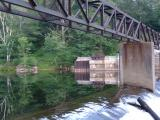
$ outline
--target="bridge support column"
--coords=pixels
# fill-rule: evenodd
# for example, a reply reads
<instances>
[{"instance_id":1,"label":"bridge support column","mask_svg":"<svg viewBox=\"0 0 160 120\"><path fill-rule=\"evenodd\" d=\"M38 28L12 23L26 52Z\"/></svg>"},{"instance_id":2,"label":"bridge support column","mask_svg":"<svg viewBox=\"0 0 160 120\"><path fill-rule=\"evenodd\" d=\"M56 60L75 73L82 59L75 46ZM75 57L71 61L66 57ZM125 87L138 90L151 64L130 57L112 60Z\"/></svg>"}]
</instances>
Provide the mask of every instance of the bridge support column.
<instances>
[{"instance_id":1,"label":"bridge support column","mask_svg":"<svg viewBox=\"0 0 160 120\"><path fill-rule=\"evenodd\" d=\"M120 57L121 65L120 69L121 83L123 84L140 87L146 88L151 90L154 91L155 87L155 65L154 48L154 44L151 42L127 42L122 44L121 43L120 53Z\"/></svg>"},{"instance_id":2,"label":"bridge support column","mask_svg":"<svg viewBox=\"0 0 160 120\"><path fill-rule=\"evenodd\" d=\"M156 51L155 54L155 71L156 81L158 79L159 81L160 77L160 55L159 51Z\"/></svg>"}]
</instances>

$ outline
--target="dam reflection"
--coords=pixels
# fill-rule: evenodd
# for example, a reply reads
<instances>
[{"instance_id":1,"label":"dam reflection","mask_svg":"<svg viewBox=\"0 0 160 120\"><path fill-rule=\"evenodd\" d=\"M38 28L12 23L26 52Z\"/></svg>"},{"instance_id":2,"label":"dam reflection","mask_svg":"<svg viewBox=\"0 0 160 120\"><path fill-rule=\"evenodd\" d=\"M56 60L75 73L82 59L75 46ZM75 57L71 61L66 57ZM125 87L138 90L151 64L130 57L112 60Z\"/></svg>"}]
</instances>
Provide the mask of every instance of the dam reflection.
<instances>
[{"instance_id":1,"label":"dam reflection","mask_svg":"<svg viewBox=\"0 0 160 120\"><path fill-rule=\"evenodd\" d=\"M113 70L115 71L97 71L81 72L76 72L75 74L75 78L78 84L85 85L92 85L96 87L103 87L105 85L118 85L119 83L119 71L117 70Z\"/></svg>"},{"instance_id":2,"label":"dam reflection","mask_svg":"<svg viewBox=\"0 0 160 120\"><path fill-rule=\"evenodd\" d=\"M119 71L119 57L117 56L98 56L94 57L78 57L75 63L75 80L76 80L78 84L85 85L92 85L96 87L103 87L105 85L118 85L120 83L119 78L120 78Z\"/></svg>"}]
</instances>

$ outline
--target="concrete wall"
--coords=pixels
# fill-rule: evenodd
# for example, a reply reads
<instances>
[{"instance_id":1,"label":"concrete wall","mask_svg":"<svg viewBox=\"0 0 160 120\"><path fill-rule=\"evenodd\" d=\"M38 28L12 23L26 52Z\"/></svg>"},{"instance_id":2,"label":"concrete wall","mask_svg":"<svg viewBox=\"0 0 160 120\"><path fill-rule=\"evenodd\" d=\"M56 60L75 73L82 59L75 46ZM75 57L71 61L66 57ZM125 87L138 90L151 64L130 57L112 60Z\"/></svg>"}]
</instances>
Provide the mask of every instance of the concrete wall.
<instances>
[{"instance_id":1,"label":"concrete wall","mask_svg":"<svg viewBox=\"0 0 160 120\"><path fill-rule=\"evenodd\" d=\"M156 80L159 80L160 78L160 53L155 53L155 72Z\"/></svg>"},{"instance_id":2,"label":"concrete wall","mask_svg":"<svg viewBox=\"0 0 160 120\"><path fill-rule=\"evenodd\" d=\"M147 88L154 91L155 87L155 65L154 60L155 62L154 51L154 47L153 43L149 42L142 43L134 42L127 42L129 43L125 43L121 44L120 55L121 58L120 59L121 69L120 67L121 84L125 84L135 86L146 88Z\"/></svg>"}]
</instances>

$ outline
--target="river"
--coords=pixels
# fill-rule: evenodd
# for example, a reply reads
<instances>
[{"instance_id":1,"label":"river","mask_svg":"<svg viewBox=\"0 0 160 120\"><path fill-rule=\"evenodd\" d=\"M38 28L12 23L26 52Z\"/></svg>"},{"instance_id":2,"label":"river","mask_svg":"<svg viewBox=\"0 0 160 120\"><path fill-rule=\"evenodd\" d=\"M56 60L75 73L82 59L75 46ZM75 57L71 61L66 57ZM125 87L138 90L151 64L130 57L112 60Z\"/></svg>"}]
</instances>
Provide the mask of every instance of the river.
<instances>
[{"instance_id":1,"label":"river","mask_svg":"<svg viewBox=\"0 0 160 120\"><path fill-rule=\"evenodd\" d=\"M159 110L160 102L160 83L158 80L156 84L156 89L154 93L152 93L144 89L132 87L125 86L124 88L121 88L116 85L104 85L99 87L92 85L79 85L75 79L75 75L72 73L59 73L45 72L41 72L36 75L27 75L5 74L1 74L0 77L0 119L5 120L153 120L153 118L146 112L137 108L127 104L127 102L138 103L136 98L141 97L160 117L160 108Z\"/></svg>"}]
</instances>

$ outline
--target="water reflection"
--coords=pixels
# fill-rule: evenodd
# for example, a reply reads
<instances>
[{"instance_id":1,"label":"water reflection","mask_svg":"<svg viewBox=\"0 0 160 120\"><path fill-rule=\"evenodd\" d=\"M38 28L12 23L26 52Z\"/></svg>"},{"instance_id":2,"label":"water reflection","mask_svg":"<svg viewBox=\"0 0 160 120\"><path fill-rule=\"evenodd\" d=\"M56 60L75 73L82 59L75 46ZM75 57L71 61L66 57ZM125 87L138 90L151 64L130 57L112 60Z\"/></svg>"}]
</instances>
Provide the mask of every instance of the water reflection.
<instances>
[{"instance_id":1,"label":"water reflection","mask_svg":"<svg viewBox=\"0 0 160 120\"><path fill-rule=\"evenodd\" d=\"M14 97L12 82L10 81L12 81L10 76L0 76L0 80L1 78L0 83L0 119L2 120L6 120L7 116L12 115L10 114L14 112L13 108L14 102L15 95Z\"/></svg>"},{"instance_id":2,"label":"water reflection","mask_svg":"<svg viewBox=\"0 0 160 120\"><path fill-rule=\"evenodd\" d=\"M14 74L8 75L0 75L0 120L25 120L24 115L26 118L26 120L32 120L32 118L41 118L45 113L45 115L58 114L74 109L81 106L81 105L87 101L95 100L100 96L105 96L106 94L107 93L114 94L116 90L116 87L109 86L106 90L108 91L112 91L110 92L106 92L105 89L101 90L99 90L91 86L88 86L78 85L74 79L74 74L72 73L62 73L64 74L56 73L51 73L47 71L48 72L42 72L38 74L34 75L24 75L18 75ZM43 110L45 109L50 109L45 112ZM36 115L32 115L32 113L36 114ZM37 115L37 110L39 114ZM43 111L44 112L39 112L39 111ZM28 113L30 117L28 117Z\"/></svg>"},{"instance_id":3,"label":"water reflection","mask_svg":"<svg viewBox=\"0 0 160 120\"><path fill-rule=\"evenodd\" d=\"M133 95L129 93L127 94L129 95L125 95L126 92L125 89L119 90L121 91L123 96L119 97L119 103L115 103L114 105L109 105L111 104L107 101L109 100L103 100L100 102L90 102L86 103L81 107L67 113L62 114L57 116L58 115L54 115L51 117L44 117L40 119L43 120L49 120L53 119L60 120L153 120L153 118L147 112L140 109L136 107L132 106L126 103L134 103L138 104L137 99L140 96L153 110L159 117L160 115L160 111L158 106L160 106L160 104L159 99L160 101L159 88L160 82L159 80L156 84L156 89L155 93L151 93L143 89L141 89L138 93L137 91L137 95ZM130 88L129 86L127 89L127 93Z\"/></svg>"},{"instance_id":4,"label":"water reflection","mask_svg":"<svg viewBox=\"0 0 160 120\"><path fill-rule=\"evenodd\" d=\"M98 71L82 72L76 72L75 74L75 78L78 84L85 85L92 85L96 87L104 87L106 85L115 85L119 84L119 71L117 70L114 70L110 71Z\"/></svg>"},{"instance_id":5,"label":"water reflection","mask_svg":"<svg viewBox=\"0 0 160 120\"><path fill-rule=\"evenodd\" d=\"M68 98L71 87L71 86L75 84L75 83L71 78L74 76L72 74L67 76L63 76L58 74L48 73L43 73L45 74L33 75L25 75L21 76L13 75L4 75L0 76L0 120L6 120L10 119L13 120L13 118L9 116L14 116L17 114L22 114L26 112L33 111L34 111L41 108L49 106L54 106Z\"/></svg>"},{"instance_id":6,"label":"water reflection","mask_svg":"<svg viewBox=\"0 0 160 120\"><path fill-rule=\"evenodd\" d=\"M117 56L104 56L98 57L100 56L96 56L94 57L78 57L75 63L75 78L78 84L85 85L93 85L95 87L102 87L106 85L115 85L119 84L119 57Z\"/></svg>"},{"instance_id":7,"label":"water reflection","mask_svg":"<svg viewBox=\"0 0 160 120\"><path fill-rule=\"evenodd\" d=\"M35 75L25 75L21 76L13 75L8 75L0 76L0 103L1 107L0 112L0 119L5 120L51 120L55 119L60 120L107 120L120 120L118 119L127 120L130 118L135 116L135 113L140 113L138 115L147 120L153 120L147 113L127 104L126 105L127 101L132 102L136 102L137 97L140 96L150 105L152 105L152 108L158 112L158 115L160 112L156 106L159 106L159 90L160 82L157 82L156 86L156 90L155 94L151 94L145 90L135 88L127 87L119 89L115 86L111 85L104 86L103 89L97 89L93 87L86 82L93 85L94 81L103 82L103 84L116 84L113 82L105 82L108 81L116 81L117 77L117 71L111 70L113 71L100 71L96 72L94 71L76 74L75 77L80 79L77 81L74 80L74 74L70 73L65 74L53 73L42 73ZM76 82L79 82L86 85L77 85ZM120 102L118 104L117 101L119 98ZM137 116L136 119L132 120L137 120ZM112 74L114 75L107 75Z\"/></svg>"}]
</instances>

